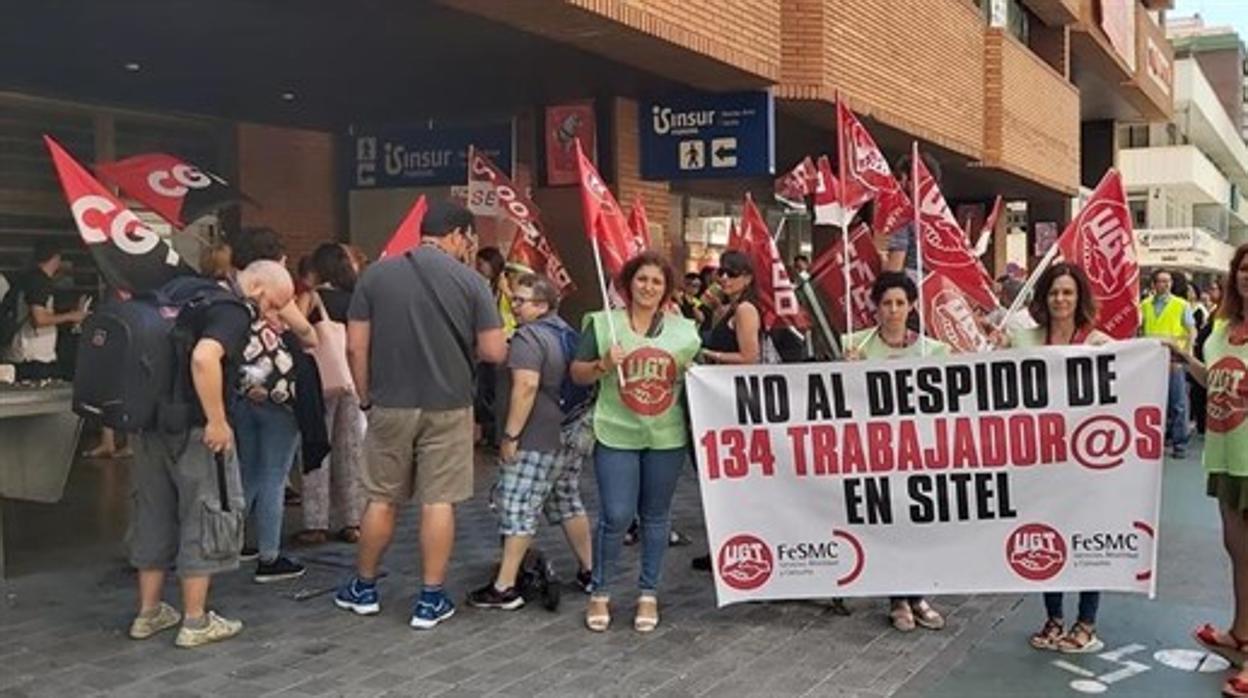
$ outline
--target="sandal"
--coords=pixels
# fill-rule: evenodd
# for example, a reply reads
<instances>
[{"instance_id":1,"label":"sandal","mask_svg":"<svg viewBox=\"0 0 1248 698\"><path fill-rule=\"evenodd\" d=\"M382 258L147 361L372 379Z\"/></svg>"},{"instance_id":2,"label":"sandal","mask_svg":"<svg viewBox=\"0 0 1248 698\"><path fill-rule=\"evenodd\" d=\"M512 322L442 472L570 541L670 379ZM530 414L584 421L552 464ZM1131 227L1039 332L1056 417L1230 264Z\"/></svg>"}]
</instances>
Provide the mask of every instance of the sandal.
<instances>
[{"instance_id":1,"label":"sandal","mask_svg":"<svg viewBox=\"0 0 1248 698\"><path fill-rule=\"evenodd\" d=\"M1206 623L1193 633L1194 639L1206 649L1226 659L1236 666L1242 668L1245 662L1245 646L1248 646L1248 642L1242 641L1229 632L1223 633L1210 623Z\"/></svg>"},{"instance_id":2,"label":"sandal","mask_svg":"<svg viewBox=\"0 0 1248 698\"><path fill-rule=\"evenodd\" d=\"M642 633L648 633L654 631L659 623L659 615L657 598L653 596L643 595L638 600L634 624L635 630Z\"/></svg>"},{"instance_id":3,"label":"sandal","mask_svg":"<svg viewBox=\"0 0 1248 698\"><path fill-rule=\"evenodd\" d=\"M945 624L945 620L942 615L938 612L924 599L920 599L919 601L910 605L914 614L914 620L920 626L932 630L939 630L944 628Z\"/></svg>"},{"instance_id":4,"label":"sandal","mask_svg":"<svg viewBox=\"0 0 1248 698\"><path fill-rule=\"evenodd\" d=\"M1078 620L1064 636L1059 639L1057 646L1057 650L1063 653L1074 654L1094 653L1103 649L1104 644L1096 635L1094 626L1088 624Z\"/></svg>"},{"instance_id":5,"label":"sandal","mask_svg":"<svg viewBox=\"0 0 1248 698\"><path fill-rule=\"evenodd\" d=\"M337 536L338 540L351 544L355 544L359 542L361 536L359 526L347 526L338 531Z\"/></svg>"},{"instance_id":6,"label":"sandal","mask_svg":"<svg viewBox=\"0 0 1248 698\"><path fill-rule=\"evenodd\" d=\"M1248 698L1248 680L1241 675L1234 675L1224 683L1222 690L1222 695L1231 698Z\"/></svg>"},{"instance_id":7,"label":"sandal","mask_svg":"<svg viewBox=\"0 0 1248 698\"><path fill-rule=\"evenodd\" d=\"M905 600L893 602L891 610L889 615L894 628L902 632L910 632L914 630L916 626L914 614L910 604Z\"/></svg>"},{"instance_id":8,"label":"sandal","mask_svg":"<svg viewBox=\"0 0 1248 698\"><path fill-rule=\"evenodd\" d=\"M1048 618L1040 631L1032 635L1030 639L1030 643L1033 648L1040 650L1046 650L1057 651L1059 642L1064 634L1064 626L1061 620L1052 618Z\"/></svg>"},{"instance_id":9,"label":"sandal","mask_svg":"<svg viewBox=\"0 0 1248 698\"><path fill-rule=\"evenodd\" d=\"M609 599L605 597L591 596L587 606L585 623L589 630L596 632L605 632L608 628L611 620L609 610Z\"/></svg>"},{"instance_id":10,"label":"sandal","mask_svg":"<svg viewBox=\"0 0 1248 698\"><path fill-rule=\"evenodd\" d=\"M329 539L328 531L323 529L309 529L300 532L292 536L292 541L295 545L304 546L308 546L321 545L327 543Z\"/></svg>"}]
</instances>

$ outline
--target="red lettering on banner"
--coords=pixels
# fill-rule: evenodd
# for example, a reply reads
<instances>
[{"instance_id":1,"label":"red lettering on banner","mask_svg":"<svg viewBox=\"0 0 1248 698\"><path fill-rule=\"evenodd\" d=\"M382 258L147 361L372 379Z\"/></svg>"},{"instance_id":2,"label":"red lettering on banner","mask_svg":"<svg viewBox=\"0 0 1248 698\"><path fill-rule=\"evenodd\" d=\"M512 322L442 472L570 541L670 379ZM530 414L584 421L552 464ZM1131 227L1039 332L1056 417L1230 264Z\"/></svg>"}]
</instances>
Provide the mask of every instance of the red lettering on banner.
<instances>
[{"instance_id":1,"label":"red lettering on banner","mask_svg":"<svg viewBox=\"0 0 1248 698\"><path fill-rule=\"evenodd\" d=\"M894 462L891 441L891 426L886 423L868 423L866 427L868 440L868 460L871 472L887 472L893 470Z\"/></svg>"},{"instance_id":2,"label":"red lettering on banner","mask_svg":"<svg viewBox=\"0 0 1248 698\"><path fill-rule=\"evenodd\" d=\"M1144 459L1156 459L1161 457L1164 442L1161 429L1162 419L1162 412L1158 407L1138 407L1134 416L1135 427L1138 434L1136 441L1137 456Z\"/></svg>"},{"instance_id":3,"label":"red lettering on banner","mask_svg":"<svg viewBox=\"0 0 1248 698\"><path fill-rule=\"evenodd\" d=\"M700 440L704 453L708 479L715 480L722 476L731 479L740 479L749 475L752 466L756 467L764 477L773 476L775 459L768 430L764 428L752 429L748 435L743 429L729 428L717 432L713 430L706 432Z\"/></svg>"},{"instance_id":4,"label":"red lettering on banner","mask_svg":"<svg viewBox=\"0 0 1248 698\"><path fill-rule=\"evenodd\" d=\"M978 467L979 463L972 434L972 430L969 420L961 418L955 422L954 439L953 468Z\"/></svg>"},{"instance_id":5,"label":"red lettering on banner","mask_svg":"<svg viewBox=\"0 0 1248 698\"><path fill-rule=\"evenodd\" d=\"M869 472L864 456L858 426L852 423L846 423L843 428L843 435L841 473L848 473L853 472L864 473Z\"/></svg>"},{"instance_id":6,"label":"red lettering on banner","mask_svg":"<svg viewBox=\"0 0 1248 698\"><path fill-rule=\"evenodd\" d=\"M913 470L917 471L922 469L921 451L915 424L908 420L900 423L899 427L898 448L898 469L902 471Z\"/></svg>"},{"instance_id":7,"label":"red lettering on banner","mask_svg":"<svg viewBox=\"0 0 1248 698\"><path fill-rule=\"evenodd\" d=\"M812 427L811 432L813 449L815 473L819 475L836 474L838 470L837 463L838 459L837 454L835 428L827 425L819 425Z\"/></svg>"},{"instance_id":8,"label":"red lettering on banner","mask_svg":"<svg viewBox=\"0 0 1248 698\"><path fill-rule=\"evenodd\" d=\"M1055 414L1040 414L1039 419L1039 444L1040 460L1045 463L1060 462L1067 460L1067 441L1065 431L1065 421L1062 416Z\"/></svg>"},{"instance_id":9,"label":"red lettering on banner","mask_svg":"<svg viewBox=\"0 0 1248 698\"><path fill-rule=\"evenodd\" d=\"M1003 467L1007 462L1006 439L1006 429L1004 419L998 416L987 416L980 419L981 465L986 468Z\"/></svg>"}]
</instances>

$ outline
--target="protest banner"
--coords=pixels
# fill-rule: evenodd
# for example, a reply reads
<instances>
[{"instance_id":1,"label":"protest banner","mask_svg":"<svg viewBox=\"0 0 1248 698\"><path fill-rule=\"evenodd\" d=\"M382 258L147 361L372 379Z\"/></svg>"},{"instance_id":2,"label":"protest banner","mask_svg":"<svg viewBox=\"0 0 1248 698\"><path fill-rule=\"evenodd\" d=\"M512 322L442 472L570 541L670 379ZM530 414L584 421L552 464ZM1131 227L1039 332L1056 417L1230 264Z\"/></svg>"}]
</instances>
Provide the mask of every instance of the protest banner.
<instances>
[{"instance_id":1,"label":"protest banner","mask_svg":"<svg viewBox=\"0 0 1248 698\"><path fill-rule=\"evenodd\" d=\"M928 594L1098 590L1154 594L1168 352L1155 340L1132 340L1098 347L1068 346L880 362L693 367L687 378L692 430L719 606L752 600Z\"/></svg>"}]
</instances>

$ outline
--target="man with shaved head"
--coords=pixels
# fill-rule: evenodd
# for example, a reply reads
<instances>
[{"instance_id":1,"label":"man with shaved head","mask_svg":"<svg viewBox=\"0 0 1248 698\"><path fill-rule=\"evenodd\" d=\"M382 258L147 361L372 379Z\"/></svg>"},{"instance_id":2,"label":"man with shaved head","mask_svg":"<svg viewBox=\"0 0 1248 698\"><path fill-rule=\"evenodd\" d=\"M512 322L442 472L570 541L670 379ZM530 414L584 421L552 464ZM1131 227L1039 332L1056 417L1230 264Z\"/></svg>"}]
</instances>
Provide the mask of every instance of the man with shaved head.
<instances>
[{"instance_id":1,"label":"man with shaved head","mask_svg":"<svg viewBox=\"0 0 1248 698\"><path fill-rule=\"evenodd\" d=\"M241 516L244 506L233 432L226 416L227 376L232 376L245 348L254 317L274 317L294 297L293 281L283 264L266 260L253 262L239 272L229 294L202 280L178 280L165 287L171 300L183 308L177 319L179 330L190 336L189 375L174 376L190 397L185 430L149 429L138 432L131 476L134 504L129 524L130 561L138 571L139 611L129 630L129 636L139 641L182 623L174 644L189 648L233 637L242 630L242 622L225 619L205 609L212 575L238 568L241 527L228 524ZM183 609L181 613L161 599L165 574L172 566L180 577ZM216 299L187 304L188 297Z\"/></svg>"}]
</instances>

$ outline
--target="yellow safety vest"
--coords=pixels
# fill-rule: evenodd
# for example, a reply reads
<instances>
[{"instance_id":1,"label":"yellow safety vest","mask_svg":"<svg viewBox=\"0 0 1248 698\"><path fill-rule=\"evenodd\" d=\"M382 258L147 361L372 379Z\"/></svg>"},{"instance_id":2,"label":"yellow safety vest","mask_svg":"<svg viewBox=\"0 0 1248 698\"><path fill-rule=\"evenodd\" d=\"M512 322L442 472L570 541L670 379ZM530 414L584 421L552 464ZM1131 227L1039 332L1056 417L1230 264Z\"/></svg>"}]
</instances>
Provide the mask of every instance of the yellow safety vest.
<instances>
[{"instance_id":1,"label":"yellow safety vest","mask_svg":"<svg viewBox=\"0 0 1248 698\"><path fill-rule=\"evenodd\" d=\"M1143 336L1148 337L1170 337L1180 340L1186 340L1188 336L1188 331L1184 324L1184 317L1186 313L1187 302L1172 295L1158 315L1155 311L1154 296L1149 296L1141 302L1141 315L1143 319Z\"/></svg>"}]
</instances>

